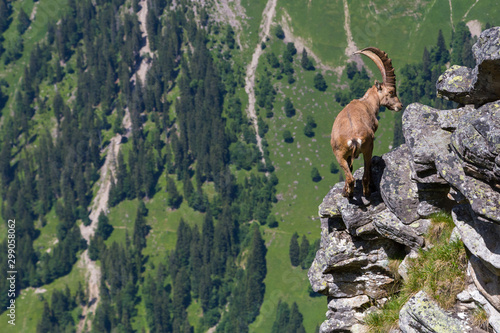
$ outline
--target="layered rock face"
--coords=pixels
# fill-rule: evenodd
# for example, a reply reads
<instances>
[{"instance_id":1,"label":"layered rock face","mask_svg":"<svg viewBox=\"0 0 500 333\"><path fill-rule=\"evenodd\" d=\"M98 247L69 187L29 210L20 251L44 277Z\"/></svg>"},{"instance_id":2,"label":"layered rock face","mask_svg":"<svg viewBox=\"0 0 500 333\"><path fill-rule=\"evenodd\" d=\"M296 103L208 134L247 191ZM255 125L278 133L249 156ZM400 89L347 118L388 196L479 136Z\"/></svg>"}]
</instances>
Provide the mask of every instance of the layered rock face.
<instances>
[{"instance_id":1,"label":"layered rock face","mask_svg":"<svg viewBox=\"0 0 500 333\"><path fill-rule=\"evenodd\" d=\"M403 116L403 130L406 143L381 157L373 157L372 169L374 190L366 207L361 199L362 189L361 181L362 169L356 172L355 198L349 200L341 195L343 183L336 184L325 197L319 208L322 229L321 246L308 274L313 290L328 296L327 320L321 325L320 332L363 332L362 320L368 307L384 303L394 282L389 260L415 254L415 250L426 246L423 236L430 225L429 216L439 210L451 210L458 234L467 248L469 257L468 274L471 283L457 300L470 307L476 302L484 308L494 331L500 333L500 26L484 31L473 48L477 66L473 69L453 66L440 77L437 83L438 94L465 106L452 110L439 110L417 103L407 106ZM404 306L400 314L400 332L466 332L470 330L465 322L440 309L423 293L419 293Z\"/></svg>"}]
</instances>

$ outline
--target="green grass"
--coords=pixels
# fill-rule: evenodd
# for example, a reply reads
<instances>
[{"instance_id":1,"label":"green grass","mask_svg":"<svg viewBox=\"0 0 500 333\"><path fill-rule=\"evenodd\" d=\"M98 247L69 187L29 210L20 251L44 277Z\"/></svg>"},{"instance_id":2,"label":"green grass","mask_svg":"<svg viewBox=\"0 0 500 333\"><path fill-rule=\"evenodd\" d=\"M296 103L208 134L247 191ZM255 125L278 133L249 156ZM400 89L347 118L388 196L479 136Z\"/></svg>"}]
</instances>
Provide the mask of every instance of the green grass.
<instances>
[{"instance_id":1,"label":"green grass","mask_svg":"<svg viewBox=\"0 0 500 333\"><path fill-rule=\"evenodd\" d=\"M70 273L67 275L58 279L51 283L35 290L34 288L23 289L21 293L16 299L16 326L9 325L4 313L2 316L5 320L0 320L0 331L6 333L13 332L36 332L36 327L41 318L43 311L43 300L47 300L50 304L51 297L53 290L64 290L66 285L70 288L71 294L74 295L77 289L79 282L86 286L85 271L76 265L74 265ZM75 323L77 323L75 315L78 309L73 310Z\"/></svg>"},{"instance_id":2,"label":"green grass","mask_svg":"<svg viewBox=\"0 0 500 333\"><path fill-rule=\"evenodd\" d=\"M450 309L455 303L456 295L465 288L465 275L467 260L464 246L461 241L448 242L454 225L450 215L446 213L441 213L431 216L432 224L426 238L427 244L431 243L435 246L426 251L420 250L417 258L410 260L408 272L408 280L403 283L399 292L394 294L391 298L379 311L369 314L365 320L371 331L377 333L384 333L397 326L400 310L409 298L422 289L444 309Z\"/></svg>"},{"instance_id":3,"label":"green grass","mask_svg":"<svg viewBox=\"0 0 500 333\"><path fill-rule=\"evenodd\" d=\"M345 49L347 46L346 34L344 28L344 11L342 1L330 1L326 0L312 1L294 1L278 2L277 18L275 21L279 22L283 19L290 19L289 23L294 35L302 38L307 41L307 46L325 63L329 65L336 66L342 65L345 60Z\"/></svg>"}]
</instances>

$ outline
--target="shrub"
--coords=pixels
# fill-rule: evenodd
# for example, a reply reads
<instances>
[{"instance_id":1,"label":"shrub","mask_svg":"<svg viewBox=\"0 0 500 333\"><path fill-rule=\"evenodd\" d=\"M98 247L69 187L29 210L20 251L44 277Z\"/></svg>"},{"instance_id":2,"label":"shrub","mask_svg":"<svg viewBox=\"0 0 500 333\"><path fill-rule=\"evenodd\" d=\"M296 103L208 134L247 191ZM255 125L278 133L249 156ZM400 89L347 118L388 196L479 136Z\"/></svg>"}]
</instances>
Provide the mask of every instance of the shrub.
<instances>
[{"instance_id":1,"label":"shrub","mask_svg":"<svg viewBox=\"0 0 500 333\"><path fill-rule=\"evenodd\" d=\"M294 140L292 135L290 131L289 130L285 130L284 132L283 130L283 138L286 143L292 143L293 141Z\"/></svg>"},{"instance_id":2,"label":"shrub","mask_svg":"<svg viewBox=\"0 0 500 333\"><path fill-rule=\"evenodd\" d=\"M320 91L324 91L327 89L327 85L322 74L321 73L317 73L314 78L314 87Z\"/></svg>"},{"instance_id":3,"label":"shrub","mask_svg":"<svg viewBox=\"0 0 500 333\"><path fill-rule=\"evenodd\" d=\"M311 177L314 182L318 182L322 180L322 178L317 168L315 167L313 167L311 171Z\"/></svg>"}]
</instances>

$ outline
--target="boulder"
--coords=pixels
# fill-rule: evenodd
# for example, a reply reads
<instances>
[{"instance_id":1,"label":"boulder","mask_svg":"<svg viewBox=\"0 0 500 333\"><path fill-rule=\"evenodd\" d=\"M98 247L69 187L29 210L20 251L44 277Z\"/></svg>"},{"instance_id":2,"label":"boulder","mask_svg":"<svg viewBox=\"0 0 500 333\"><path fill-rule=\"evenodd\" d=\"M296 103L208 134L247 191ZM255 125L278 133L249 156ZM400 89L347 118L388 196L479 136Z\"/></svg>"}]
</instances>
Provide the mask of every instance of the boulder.
<instances>
[{"instance_id":1,"label":"boulder","mask_svg":"<svg viewBox=\"0 0 500 333\"><path fill-rule=\"evenodd\" d=\"M367 241L352 235L346 230L333 230L328 236L326 247L322 247L317 251L316 256L308 272L309 280L314 291L337 298L353 297L363 295L367 295L375 299L387 296L386 288L394 282L389 269L389 258L394 256L398 252L402 250L399 245L388 239L382 239L371 241Z\"/></svg>"},{"instance_id":2,"label":"boulder","mask_svg":"<svg viewBox=\"0 0 500 333\"><path fill-rule=\"evenodd\" d=\"M409 147L406 145L402 145L388 153L383 155L382 158L385 163L380 182L380 192L384 202L391 212L395 214L399 220L408 225L422 217L426 217L431 213L439 210L447 204L447 194L449 190L449 186L420 184L411 179L411 175L410 160L412 159ZM426 215L419 215L419 205L421 212ZM422 202L426 202L425 207L422 207Z\"/></svg>"},{"instance_id":3,"label":"boulder","mask_svg":"<svg viewBox=\"0 0 500 333\"><path fill-rule=\"evenodd\" d=\"M475 79L473 73L473 69L463 66L453 65L442 74L438 79L436 86L438 96L462 104L475 104L476 101L480 101L483 99L472 93L473 87L472 83Z\"/></svg>"},{"instance_id":4,"label":"boulder","mask_svg":"<svg viewBox=\"0 0 500 333\"><path fill-rule=\"evenodd\" d=\"M452 213L453 220L464 244L471 253L482 261L489 270L491 275L500 276L500 241L500 225L481 218L470 212L470 206L466 205L460 205L453 208Z\"/></svg>"},{"instance_id":5,"label":"boulder","mask_svg":"<svg viewBox=\"0 0 500 333\"><path fill-rule=\"evenodd\" d=\"M434 160L436 155L443 151L450 142L451 133L442 129L438 120L439 110L430 107L419 103L413 103L406 108L402 120L404 137L411 154L411 160L414 164L414 169L419 177L423 177L420 174L428 171L435 170Z\"/></svg>"},{"instance_id":6,"label":"boulder","mask_svg":"<svg viewBox=\"0 0 500 333\"><path fill-rule=\"evenodd\" d=\"M418 235L412 226L403 224L393 213L388 210L384 210L384 211L378 214L374 217L373 224L378 233L384 237L396 241L396 242L407 246L413 249L417 249L424 246L425 241L423 237Z\"/></svg>"},{"instance_id":7,"label":"boulder","mask_svg":"<svg viewBox=\"0 0 500 333\"><path fill-rule=\"evenodd\" d=\"M481 293L474 284L471 289L469 286L469 292L474 301L478 303L484 309L487 314L489 319L489 323L493 329L495 333L500 333L500 312L496 309L490 303ZM468 270L470 274L472 270L470 262L469 264Z\"/></svg>"},{"instance_id":8,"label":"boulder","mask_svg":"<svg viewBox=\"0 0 500 333\"><path fill-rule=\"evenodd\" d=\"M450 131L452 132L456 130L459 119L469 113L476 111L473 106L469 105L461 108L448 110L438 110L438 117L437 121L438 121L440 127L444 130Z\"/></svg>"},{"instance_id":9,"label":"boulder","mask_svg":"<svg viewBox=\"0 0 500 333\"><path fill-rule=\"evenodd\" d=\"M448 149L448 151L436 157L436 166L440 175L445 179L468 200L474 212L478 215L496 223L500 223L500 192L496 191L488 184L478 179L473 178L465 173L460 160L455 153Z\"/></svg>"},{"instance_id":10,"label":"boulder","mask_svg":"<svg viewBox=\"0 0 500 333\"><path fill-rule=\"evenodd\" d=\"M400 330L404 333L460 333L465 332L465 328L462 324L460 319L454 318L438 306L435 302L430 299L424 291L420 291L415 296L411 297L407 303L403 307L400 312L399 323Z\"/></svg>"},{"instance_id":11,"label":"boulder","mask_svg":"<svg viewBox=\"0 0 500 333\"><path fill-rule=\"evenodd\" d=\"M480 292L497 311L500 311L500 277L496 275L491 274L491 272L478 257L472 255L469 259L470 263L470 267L469 272L473 280L475 285Z\"/></svg>"},{"instance_id":12,"label":"boulder","mask_svg":"<svg viewBox=\"0 0 500 333\"><path fill-rule=\"evenodd\" d=\"M465 173L476 178L484 180L489 183L500 184L500 166L498 163L498 157L500 154L500 101L486 104L479 108L476 112L467 114L459 120L457 130L453 133L451 141L455 150L463 163ZM497 184L497 190L500 190L500 188Z\"/></svg>"},{"instance_id":13,"label":"boulder","mask_svg":"<svg viewBox=\"0 0 500 333\"><path fill-rule=\"evenodd\" d=\"M495 27L482 32L478 40L473 47L473 51L476 61L476 65L474 69L470 69L462 66L451 66L444 74L440 76L436 84L438 95L461 104L473 104L477 106L500 99L500 27Z\"/></svg>"}]
</instances>

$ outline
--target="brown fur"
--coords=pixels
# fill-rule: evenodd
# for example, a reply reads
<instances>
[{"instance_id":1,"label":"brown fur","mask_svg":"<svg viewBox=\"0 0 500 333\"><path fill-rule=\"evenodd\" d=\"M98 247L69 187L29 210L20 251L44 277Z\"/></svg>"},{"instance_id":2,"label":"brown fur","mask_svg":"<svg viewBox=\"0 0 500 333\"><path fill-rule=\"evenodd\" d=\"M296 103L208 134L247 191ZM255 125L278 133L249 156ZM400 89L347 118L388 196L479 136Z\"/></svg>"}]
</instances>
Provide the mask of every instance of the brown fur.
<instances>
[{"instance_id":1,"label":"brown fur","mask_svg":"<svg viewBox=\"0 0 500 333\"><path fill-rule=\"evenodd\" d=\"M363 51L367 50L372 51L376 50L375 54L381 58L379 69L380 69L384 78L387 82L382 83L376 82L365 94L363 98L351 101L339 114L335 120L332 128L331 139L331 144L333 152L337 160L345 175L345 185L342 194L346 197L352 197L354 188L354 179L352 175L352 167L353 159L362 153L364 157L363 194L368 199L370 195L371 167L371 161L373 149L374 135L378 127L378 122L377 117L380 106L385 106L396 112L402 110L402 105L397 95L395 85L395 76L392 74L394 70L390 61L384 52L374 48L367 48L360 52L366 55ZM391 73L391 76L387 75L385 73ZM362 142L358 146L358 141ZM385 79L388 76L390 80Z\"/></svg>"}]
</instances>

